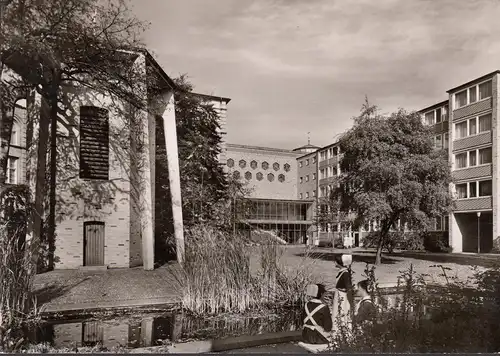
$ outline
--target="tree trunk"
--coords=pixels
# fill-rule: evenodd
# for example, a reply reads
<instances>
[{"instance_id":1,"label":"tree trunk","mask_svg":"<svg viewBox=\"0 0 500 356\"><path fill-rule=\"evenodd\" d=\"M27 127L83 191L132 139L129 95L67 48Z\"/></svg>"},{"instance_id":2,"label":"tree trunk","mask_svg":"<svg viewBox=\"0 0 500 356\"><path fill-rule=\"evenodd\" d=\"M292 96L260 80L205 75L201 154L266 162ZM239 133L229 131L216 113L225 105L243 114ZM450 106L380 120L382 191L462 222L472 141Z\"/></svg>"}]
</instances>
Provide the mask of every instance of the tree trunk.
<instances>
[{"instance_id":1,"label":"tree trunk","mask_svg":"<svg viewBox=\"0 0 500 356\"><path fill-rule=\"evenodd\" d=\"M376 254L375 265L380 265L381 263L382 253L383 245L385 238L385 237L381 231L381 236L378 243Z\"/></svg>"},{"instance_id":2,"label":"tree trunk","mask_svg":"<svg viewBox=\"0 0 500 356\"><path fill-rule=\"evenodd\" d=\"M382 229L380 231L380 236L377 248L375 263L375 265L379 265L381 264L382 254L382 250L387 237L387 234L390 228L391 224L391 222L384 222L383 225Z\"/></svg>"},{"instance_id":3,"label":"tree trunk","mask_svg":"<svg viewBox=\"0 0 500 356\"><path fill-rule=\"evenodd\" d=\"M32 243L35 248L33 249L32 260L33 265L38 267L38 261L41 238L42 238L42 230L44 211L44 202L46 195L46 178L47 152L49 136L50 117L49 108L44 98L42 97L40 110L38 143L36 158L35 192L33 218L33 230Z\"/></svg>"},{"instance_id":4,"label":"tree trunk","mask_svg":"<svg viewBox=\"0 0 500 356\"><path fill-rule=\"evenodd\" d=\"M49 270L54 269L54 262L56 223L56 185L57 163L57 133L58 111L58 89L54 92L50 100L50 164L49 168L50 170L49 199L48 231L47 235L48 249L48 266Z\"/></svg>"}]
</instances>

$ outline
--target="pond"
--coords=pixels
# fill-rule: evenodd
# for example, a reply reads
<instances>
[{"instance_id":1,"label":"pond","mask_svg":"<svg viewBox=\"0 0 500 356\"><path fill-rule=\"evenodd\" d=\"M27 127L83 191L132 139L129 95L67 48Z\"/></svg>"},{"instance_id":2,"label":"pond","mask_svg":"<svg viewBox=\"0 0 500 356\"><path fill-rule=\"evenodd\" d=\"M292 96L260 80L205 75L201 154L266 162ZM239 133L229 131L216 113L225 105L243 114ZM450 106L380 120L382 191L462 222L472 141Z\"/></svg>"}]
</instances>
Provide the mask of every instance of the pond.
<instances>
[{"instance_id":1,"label":"pond","mask_svg":"<svg viewBox=\"0 0 500 356\"><path fill-rule=\"evenodd\" d=\"M26 337L33 343L47 343L56 348L72 348L100 344L107 349L120 346L131 348L157 346L169 341L176 342L183 342L192 340L215 339L230 336L251 335L298 330L302 325L300 309L283 309L267 315L220 316L209 318L195 318L182 313L147 313L98 318L89 318L81 320L75 319L69 321L61 320L46 321L25 330Z\"/></svg>"},{"instance_id":2,"label":"pond","mask_svg":"<svg viewBox=\"0 0 500 356\"><path fill-rule=\"evenodd\" d=\"M166 342L183 342L195 340L217 339L230 336L251 335L300 330L302 326L302 308L288 308L265 313L241 315L223 315L215 317L196 318L185 313L173 311L165 312L130 312L119 315L103 315L78 319L77 318L48 320L26 329L25 334L31 343L47 343L56 348L72 348L99 344L108 349L120 346L130 348L148 347L161 345ZM401 298L401 292L389 290L382 293L388 307L397 307Z\"/></svg>"}]
</instances>

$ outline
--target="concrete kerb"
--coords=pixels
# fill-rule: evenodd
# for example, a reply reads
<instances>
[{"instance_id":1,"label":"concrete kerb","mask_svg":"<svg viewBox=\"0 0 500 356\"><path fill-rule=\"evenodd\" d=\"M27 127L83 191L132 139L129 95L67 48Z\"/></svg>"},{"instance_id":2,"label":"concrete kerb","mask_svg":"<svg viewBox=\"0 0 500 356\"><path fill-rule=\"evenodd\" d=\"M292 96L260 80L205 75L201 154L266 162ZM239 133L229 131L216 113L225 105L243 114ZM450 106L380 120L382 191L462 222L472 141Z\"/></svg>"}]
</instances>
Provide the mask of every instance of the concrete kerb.
<instances>
[{"instance_id":1,"label":"concrete kerb","mask_svg":"<svg viewBox=\"0 0 500 356\"><path fill-rule=\"evenodd\" d=\"M48 304L43 305L40 309L40 314L42 318L49 319L56 317L59 318L63 317L70 318L74 316L81 318L95 313L106 312L110 312L117 313L131 311L172 311L177 310L181 308L181 301L172 301L172 298L155 298L153 299L127 300L113 301L89 302L82 303Z\"/></svg>"},{"instance_id":2,"label":"concrete kerb","mask_svg":"<svg viewBox=\"0 0 500 356\"><path fill-rule=\"evenodd\" d=\"M301 340L301 330L297 331L293 331L254 335L249 335L212 340L200 341L195 341L164 346L141 348L130 350L131 353L142 353L146 351L154 352L167 349L167 352L176 353L200 353L219 352L260 346L272 344L276 344L293 342L297 342Z\"/></svg>"}]
</instances>

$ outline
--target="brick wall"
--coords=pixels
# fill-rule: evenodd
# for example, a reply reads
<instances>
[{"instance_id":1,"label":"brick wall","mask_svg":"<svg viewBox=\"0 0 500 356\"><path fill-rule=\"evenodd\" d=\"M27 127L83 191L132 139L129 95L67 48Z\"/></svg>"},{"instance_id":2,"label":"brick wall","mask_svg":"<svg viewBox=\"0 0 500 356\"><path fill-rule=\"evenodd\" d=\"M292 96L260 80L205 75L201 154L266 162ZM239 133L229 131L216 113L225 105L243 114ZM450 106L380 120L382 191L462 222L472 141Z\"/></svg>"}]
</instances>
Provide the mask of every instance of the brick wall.
<instances>
[{"instance_id":1,"label":"brick wall","mask_svg":"<svg viewBox=\"0 0 500 356\"><path fill-rule=\"evenodd\" d=\"M109 181L79 179L79 107L83 105L92 105L109 108L108 100L91 92L81 92L71 88L67 88L67 100L73 99L73 110L63 119L67 124L57 129L60 133L58 140L58 166L56 192L57 196L56 217L57 221L56 232L56 263L55 268L76 268L83 265L84 233L84 223L92 221L105 222L105 265L112 267L129 267L129 254L130 212L129 208L130 170L130 163L128 157L129 136L122 134L128 124L122 112L110 109L109 116L110 136Z\"/></svg>"}]
</instances>

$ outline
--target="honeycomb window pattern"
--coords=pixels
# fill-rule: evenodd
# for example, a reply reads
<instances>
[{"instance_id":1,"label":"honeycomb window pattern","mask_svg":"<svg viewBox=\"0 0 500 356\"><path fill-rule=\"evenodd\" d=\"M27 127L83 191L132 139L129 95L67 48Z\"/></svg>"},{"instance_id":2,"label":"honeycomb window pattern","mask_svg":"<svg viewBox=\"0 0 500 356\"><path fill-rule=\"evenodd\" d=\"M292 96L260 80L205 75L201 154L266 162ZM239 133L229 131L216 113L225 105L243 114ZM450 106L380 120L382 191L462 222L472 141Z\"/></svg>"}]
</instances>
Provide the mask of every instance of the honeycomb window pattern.
<instances>
[{"instance_id":1,"label":"honeycomb window pattern","mask_svg":"<svg viewBox=\"0 0 500 356\"><path fill-rule=\"evenodd\" d=\"M256 177L258 181L262 181L263 179L263 174L260 172L259 171L256 175Z\"/></svg>"},{"instance_id":2,"label":"honeycomb window pattern","mask_svg":"<svg viewBox=\"0 0 500 356\"><path fill-rule=\"evenodd\" d=\"M274 174L270 173L267 175L268 181L273 182L274 180Z\"/></svg>"},{"instance_id":3,"label":"honeycomb window pattern","mask_svg":"<svg viewBox=\"0 0 500 356\"><path fill-rule=\"evenodd\" d=\"M257 161L253 160L250 162L250 166L252 169L256 169L258 165Z\"/></svg>"},{"instance_id":4,"label":"honeycomb window pattern","mask_svg":"<svg viewBox=\"0 0 500 356\"><path fill-rule=\"evenodd\" d=\"M239 167L243 169L244 168L246 167L246 161L244 160L240 160L239 163Z\"/></svg>"},{"instance_id":5,"label":"honeycomb window pattern","mask_svg":"<svg viewBox=\"0 0 500 356\"><path fill-rule=\"evenodd\" d=\"M273 167L274 171L278 171L280 168L280 167L279 163L275 162L274 164L273 162Z\"/></svg>"},{"instance_id":6,"label":"honeycomb window pattern","mask_svg":"<svg viewBox=\"0 0 500 356\"><path fill-rule=\"evenodd\" d=\"M227 166L231 168L234 167L234 160L230 158L230 159L227 160Z\"/></svg>"},{"instance_id":7,"label":"honeycomb window pattern","mask_svg":"<svg viewBox=\"0 0 500 356\"><path fill-rule=\"evenodd\" d=\"M248 171L245 173L245 179L247 180L251 180L252 178L252 173Z\"/></svg>"},{"instance_id":8,"label":"honeycomb window pattern","mask_svg":"<svg viewBox=\"0 0 500 356\"><path fill-rule=\"evenodd\" d=\"M269 163L265 161L262 163L262 169L267 170L269 167Z\"/></svg>"},{"instance_id":9,"label":"honeycomb window pattern","mask_svg":"<svg viewBox=\"0 0 500 356\"><path fill-rule=\"evenodd\" d=\"M279 174L278 177L278 181L282 183L285 182L285 175L283 174Z\"/></svg>"},{"instance_id":10,"label":"honeycomb window pattern","mask_svg":"<svg viewBox=\"0 0 500 356\"><path fill-rule=\"evenodd\" d=\"M235 179L239 179L240 177L240 172L238 171L234 171L233 174L233 178Z\"/></svg>"},{"instance_id":11,"label":"honeycomb window pattern","mask_svg":"<svg viewBox=\"0 0 500 356\"><path fill-rule=\"evenodd\" d=\"M284 166L284 168L285 172L289 172L291 167L290 166L287 162Z\"/></svg>"}]
</instances>

